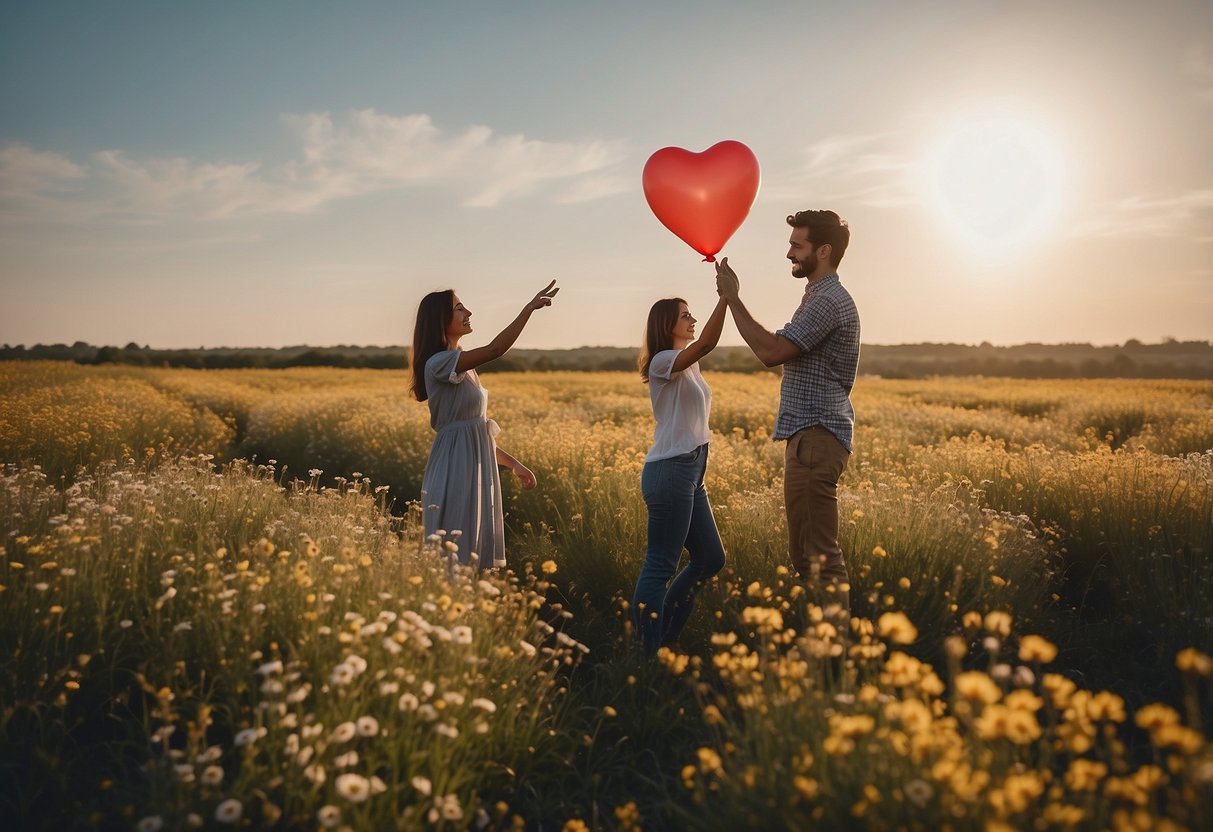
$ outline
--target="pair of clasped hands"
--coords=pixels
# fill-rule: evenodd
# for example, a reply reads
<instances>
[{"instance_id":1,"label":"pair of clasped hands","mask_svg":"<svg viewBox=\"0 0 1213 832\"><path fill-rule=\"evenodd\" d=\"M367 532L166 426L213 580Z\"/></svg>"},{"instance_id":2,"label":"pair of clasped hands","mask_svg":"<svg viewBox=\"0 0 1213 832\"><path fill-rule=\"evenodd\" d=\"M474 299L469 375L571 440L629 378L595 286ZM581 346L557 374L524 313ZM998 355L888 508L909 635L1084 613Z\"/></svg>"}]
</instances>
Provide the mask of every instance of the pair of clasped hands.
<instances>
[{"instance_id":1,"label":"pair of clasped hands","mask_svg":"<svg viewBox=\"0 0 1213 832\"><path fill-rule=\"evenodd\" d=\"M728 300L736 298L739 292L739 278L729 265L727 256L714 263L715 267L718 295Z\"/></svg>"}]
</instances>

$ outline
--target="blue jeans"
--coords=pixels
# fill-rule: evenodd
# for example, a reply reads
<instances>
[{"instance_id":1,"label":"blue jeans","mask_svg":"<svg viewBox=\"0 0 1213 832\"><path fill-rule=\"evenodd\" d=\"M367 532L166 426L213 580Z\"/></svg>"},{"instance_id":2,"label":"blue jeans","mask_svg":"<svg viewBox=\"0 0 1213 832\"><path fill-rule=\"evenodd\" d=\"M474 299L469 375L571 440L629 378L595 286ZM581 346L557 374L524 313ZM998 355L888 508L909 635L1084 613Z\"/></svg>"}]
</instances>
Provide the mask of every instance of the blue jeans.
<instances>
[{"instance_id":1,"label":"blue jeans","mask_svg":"<svg viewBox=\"0 0 1213 832\"><path fill-rule=\"evenodd\" d=\"M705 444L689 453L644 464L640 486L648 511L648 537L645 559L634 593L632 604L632 621L647 653L654 654L662 644L676 641L690 615L696 594L703 584L723 568L725 554L704 485L709 446ZM681 571L677 570L684 546L689 554L689 561Z\"/></svg>"}]
</instances>

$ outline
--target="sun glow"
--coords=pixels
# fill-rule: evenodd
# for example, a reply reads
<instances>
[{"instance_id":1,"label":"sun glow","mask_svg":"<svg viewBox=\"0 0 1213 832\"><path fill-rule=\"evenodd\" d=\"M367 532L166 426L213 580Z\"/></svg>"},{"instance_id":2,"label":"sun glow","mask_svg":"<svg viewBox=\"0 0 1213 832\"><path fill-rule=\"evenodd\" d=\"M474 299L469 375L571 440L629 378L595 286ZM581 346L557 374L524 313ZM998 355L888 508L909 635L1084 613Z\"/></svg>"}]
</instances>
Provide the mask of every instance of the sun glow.
<instances>
[{"instance_id":1,"label":"sun glow","mask_svg":"<svg viewBox=\"0 0 1213 832\"><path fill-rule=\"evenodd\" d=\"M1008 117L966 118L942 132L930 155L926 169L926 187L938 211L952 229L977 248L990 252L1043 237L1060 212L1064 175L1062 160L1056 141L1031 123Z\"/></svg>"}]
</instances>

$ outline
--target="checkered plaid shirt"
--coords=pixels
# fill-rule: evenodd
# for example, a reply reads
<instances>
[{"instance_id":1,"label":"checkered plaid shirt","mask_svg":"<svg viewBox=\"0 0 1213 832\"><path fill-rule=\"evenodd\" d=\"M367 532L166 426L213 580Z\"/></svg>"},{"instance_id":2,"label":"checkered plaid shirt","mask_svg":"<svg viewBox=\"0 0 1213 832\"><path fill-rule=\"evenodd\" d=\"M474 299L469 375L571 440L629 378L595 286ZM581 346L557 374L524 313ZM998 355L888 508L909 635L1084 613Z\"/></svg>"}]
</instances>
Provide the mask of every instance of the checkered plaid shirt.
<instances>
[{"instance_id":1,"label":"checkered plaid shirt","mask_svg":"<svg viewBox=\"0 0 1213 832\"><path fill-rule=\"evenodd\" d=\"M841 283L837 274L831 274L806 287L802 302L789 323L777 332L801 348L802 353L784 364L779 407L773 439L786 439L803 429L819 425L831 431L848 451L852 451L854 411L849 397L855 381L860 349L860 320L853 299Z\"/></svg>"}]
</instances>

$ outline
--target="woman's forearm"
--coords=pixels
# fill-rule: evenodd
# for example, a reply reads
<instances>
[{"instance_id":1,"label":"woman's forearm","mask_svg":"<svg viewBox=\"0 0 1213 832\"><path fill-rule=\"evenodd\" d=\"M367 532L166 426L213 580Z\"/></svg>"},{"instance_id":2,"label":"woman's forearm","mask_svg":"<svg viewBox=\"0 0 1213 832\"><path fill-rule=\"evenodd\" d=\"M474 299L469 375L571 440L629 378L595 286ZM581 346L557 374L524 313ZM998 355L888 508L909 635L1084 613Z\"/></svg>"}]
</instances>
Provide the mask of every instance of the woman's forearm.
<instances>
[{"instance_id":1,"label":"woman's forearm","mask_svg":"<svg viewBox=\"0 0 1213 832\"><path fill-rule=\"evenodd\" d=\"M728 306L727 301L721 296L709 317L698 341L705 346L704 355L716 347L721 336Z\"/></svg>"}]
</instances>

